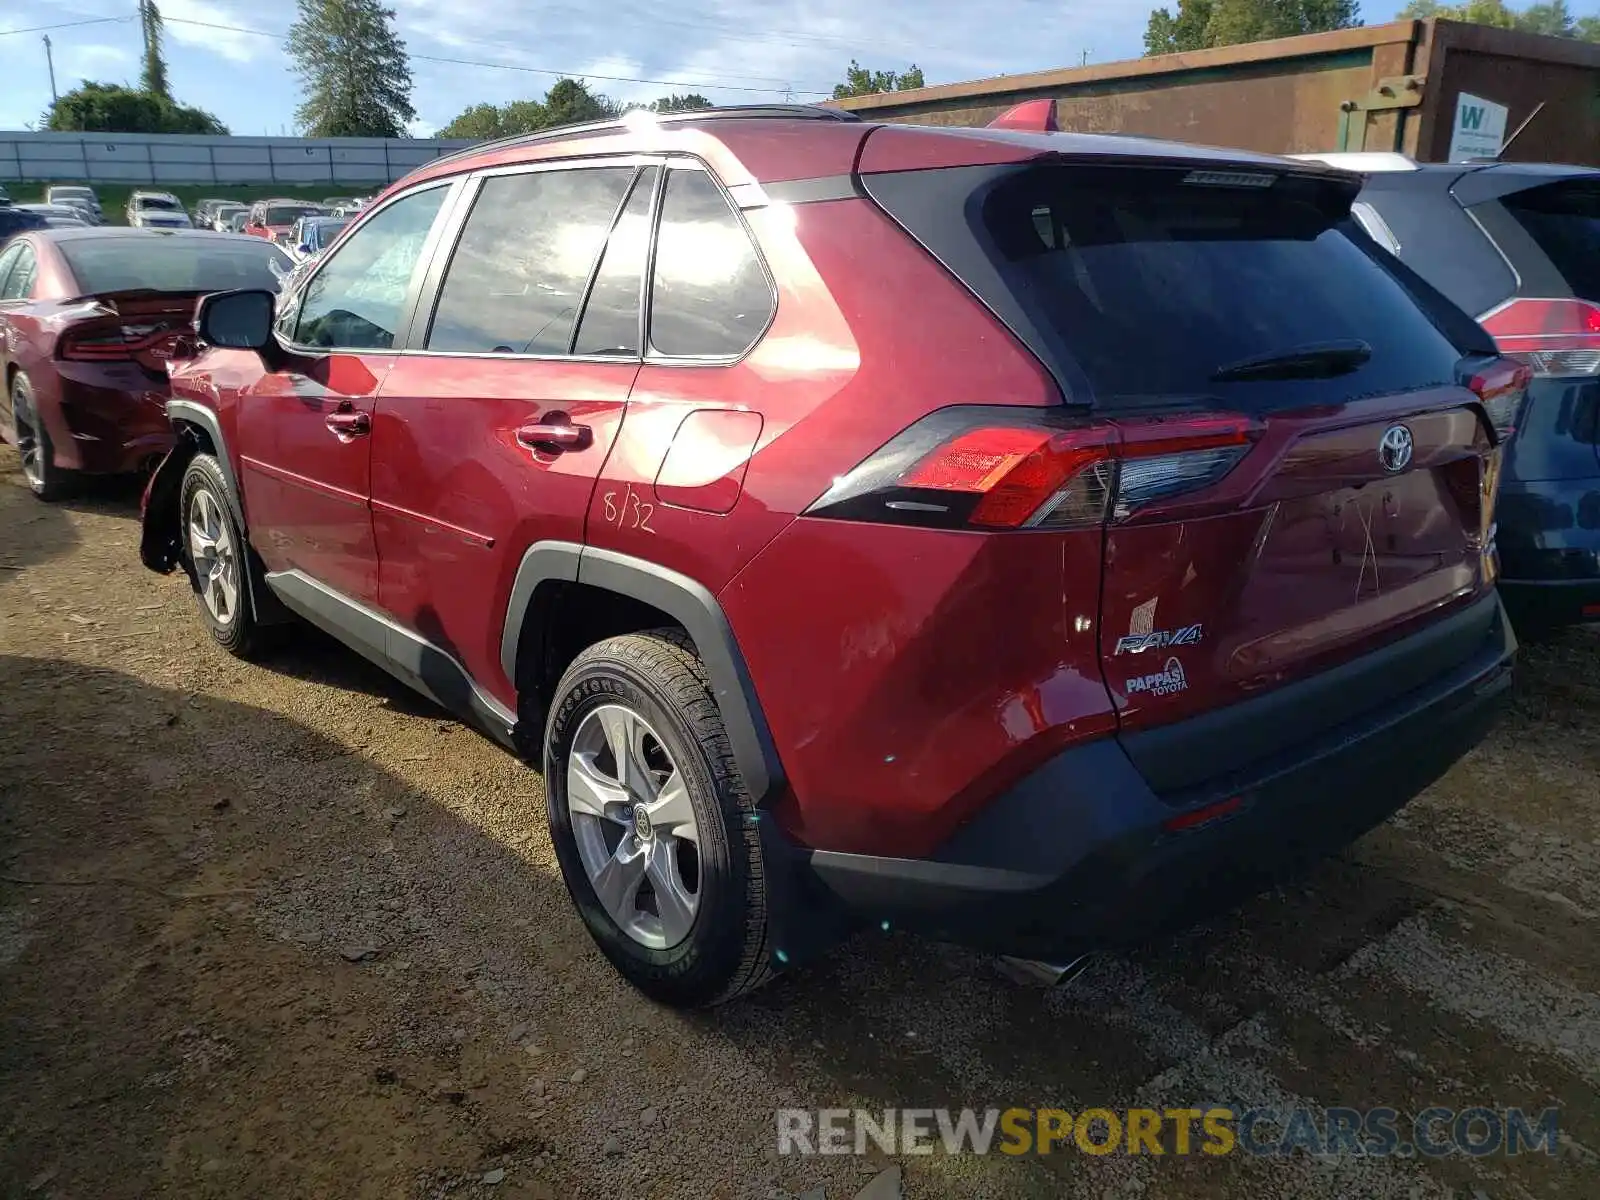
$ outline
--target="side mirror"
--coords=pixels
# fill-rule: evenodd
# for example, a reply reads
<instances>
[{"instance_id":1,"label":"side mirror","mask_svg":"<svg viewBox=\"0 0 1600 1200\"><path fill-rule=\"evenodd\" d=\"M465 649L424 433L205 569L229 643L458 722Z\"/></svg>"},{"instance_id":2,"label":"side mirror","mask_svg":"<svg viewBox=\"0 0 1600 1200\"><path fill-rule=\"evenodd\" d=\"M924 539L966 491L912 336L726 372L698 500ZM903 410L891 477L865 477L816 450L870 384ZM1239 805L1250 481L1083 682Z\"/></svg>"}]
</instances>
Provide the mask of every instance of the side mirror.
<instances>
[{"instance_id":1,"label":"side mirror","mask_svg":"<svg viewBox=\"0 0 1600 1200\"><path fill-rule=\"evenodd\" d=\"M212 346L254 350L266 356L277 348L272 333L275 301L274 293L266 290L249 289L221 292L202 297L196 313L195 328L201 339Z\"/></svg>"},{"instance_id":2,"label":"side mirror","mask_svg":"<svg viewBox=\"0 0 1600 1200\"><path fill-rule=\"evenodd\" d=\"M298 247L299 253L308 255L312 252L312 248L308 243L303 243Z\"/></svg>"}]
</instances>

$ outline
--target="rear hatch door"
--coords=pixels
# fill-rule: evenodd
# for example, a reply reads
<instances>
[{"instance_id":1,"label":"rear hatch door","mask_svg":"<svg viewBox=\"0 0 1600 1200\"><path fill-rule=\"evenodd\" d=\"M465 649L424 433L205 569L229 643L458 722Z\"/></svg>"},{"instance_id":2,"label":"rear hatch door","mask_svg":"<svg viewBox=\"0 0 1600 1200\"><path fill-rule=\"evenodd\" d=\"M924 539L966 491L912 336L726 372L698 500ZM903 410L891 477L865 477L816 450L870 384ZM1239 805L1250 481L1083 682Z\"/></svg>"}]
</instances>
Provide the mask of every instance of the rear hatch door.
<instances>
[{"instance_id":1,"label":"rear hatch door","mask_svg":"<svg viewBox=\"0 0 1600 1200\"><path fill-rule=\"evenodd\" d=\"M1472 324L1418 291L1349 220L1354 179L1278 161L1075 161L1051 155L1031 163L972 169L959 223L920 220L907 176L864 178L866 189L948 264L971 261L975 242L985 261L981 271L959 272L1052 367L1070 403L1086 405L1120 445L1115 497L1106 521L1099 628L1102 671L1125 732L1213 710L1366 653L1472 601L1488 586L1494 436L1476 396L1464 386L1462 331ZM1214 772L1215 762L1140 764L1160 787L1181 788ZM1360 704L1375 708L1390 697L1370 681ZM1400 669L1395 690L1417 685Z\"/></svg>"}]
</instances>

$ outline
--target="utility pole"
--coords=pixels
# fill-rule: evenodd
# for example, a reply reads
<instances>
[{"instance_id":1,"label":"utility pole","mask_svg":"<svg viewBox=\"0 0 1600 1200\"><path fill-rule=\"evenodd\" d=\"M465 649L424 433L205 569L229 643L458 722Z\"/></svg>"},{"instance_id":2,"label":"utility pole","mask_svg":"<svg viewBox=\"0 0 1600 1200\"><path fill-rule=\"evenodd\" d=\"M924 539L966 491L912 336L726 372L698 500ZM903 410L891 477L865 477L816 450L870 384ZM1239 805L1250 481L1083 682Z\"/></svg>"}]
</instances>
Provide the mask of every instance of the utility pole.
<instances>
[{"instance_id":1,"label":"utility pole","mask_svg":"<svg viewBox=\"0 0 1600 1200\"><path fill-rule=\"evenodd\" d=\"M58 99L53 64L53 57L50 37L46 33L42 38L46 53L52 97L52 106L56 103Z\"/></svg>"}]
</instances>

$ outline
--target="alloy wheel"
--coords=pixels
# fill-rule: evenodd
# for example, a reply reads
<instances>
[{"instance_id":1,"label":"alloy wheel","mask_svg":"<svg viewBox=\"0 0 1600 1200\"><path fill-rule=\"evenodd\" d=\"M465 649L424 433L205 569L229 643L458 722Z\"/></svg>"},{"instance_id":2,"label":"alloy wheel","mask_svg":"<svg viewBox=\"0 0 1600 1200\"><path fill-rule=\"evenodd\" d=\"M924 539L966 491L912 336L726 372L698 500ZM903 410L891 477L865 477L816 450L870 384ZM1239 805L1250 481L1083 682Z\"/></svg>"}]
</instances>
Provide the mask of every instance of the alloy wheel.
<instances>
[{"instance_id":1,"label":"alloy wheel","mask_svg":"<svg viewBox=\"0 0 1600 1200\"><path fill-rule=\"evenodd\" d=\"M202 602L217 624L227 626L237 614L239 590L237 557L230 528L217 499L209 489L202 487L194 492L191 500L188 527L190 553Z\"/></svg>"},{"instance_id":2,"label":"alloy wheel","mask_svg":"<svg viewBox=\"0 0 1600 1200\"><path fill-rule=\"evenodd\" d=\"M616 924L634 941L650 949L667 950L687 938L694 922L700 899L700 838L686 781L653 728L632 708L611 702L585 715L574 737L566 773L567 802L579 856L597 897Z\"/></svg>"},{"instance_id":3,"label":"alloy wheel","mask_svg":"<svg viewBox=\"0 0 1600 1200\"><path fill-rule=\"evenodd\" d=\"M12 402L15 442L20 456L25 477L33 489L38 490L44 488L44 477L43 450L37 426L37 419L26 394L19 384L13 391Z\"/></svg>"}]
</instances>

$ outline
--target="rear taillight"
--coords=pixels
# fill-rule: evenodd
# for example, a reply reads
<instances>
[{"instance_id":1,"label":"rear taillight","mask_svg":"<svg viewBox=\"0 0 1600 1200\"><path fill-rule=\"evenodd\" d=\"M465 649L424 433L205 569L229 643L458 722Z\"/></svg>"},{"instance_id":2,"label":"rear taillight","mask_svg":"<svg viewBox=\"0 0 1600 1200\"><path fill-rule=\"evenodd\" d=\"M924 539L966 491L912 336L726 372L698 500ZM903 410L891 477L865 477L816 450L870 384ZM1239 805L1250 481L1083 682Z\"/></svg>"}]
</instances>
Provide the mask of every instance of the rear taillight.
<instances>
[{"instance_id":1,"label":"rear taillight","mask_svg":"<svg viewBox=\"0 0 1600 1200\"><path fill-rule=\"evenodd\" d=\"M59 358L75 361L124 361L132 358L133 350L119 329L110 332L100 331L89 333L68 333L63 335L58 344Z\"/></svg>"},{"instance_id":2,"label":"rear taillight","mask_svg":"<svg viewBox=\"0 0 1600 1200\"><path fill-rule=\"evenodd\" d=\"M1539 376L1575 376L1600 374L1600 305L1574 298L1556 299L1512 298L1479 318L1481 326L1493 336L1501 352L1524 362Z\"/></svg>"},{"instance_id":3,"label":"rear taillight","mask_svg":"<svg viewBox=\"0 0 1600 1200\"><path fill-rule=\"evenodd\" d=\"M161 361L173 356L184 335L170 330L166 323L144 325L102 326L67 331L59 338L57 354L62 359L72 361L127 361L135 359Z\"/></svg>"},{"instance_id":4,"label":"rear taillight","mask_svg":"<svg viewBox=\"0 0 1600 1200\"><path fill-rule=\"evenodd\" d=\"M1506 358L1490 358L1474 369L1465 381L1467 387L1479 397L1501 441L1510 437L1515 429L1534 372L1527 363Z\"/></svg>"},{"instance_id":5,"label":"rear taillight","mask_svg":"<svg viewBox=\"0 0 1600 1200\"><path fill-rule=\"evenodd\" d=\"M1144 506L1211 487L1231 470L1253 445L1253 425L1244 417L1211 414L1128 422L1076 420L1037 409L962 407L941 410L914 424L837 481L806 511L814 516L975 530L1074 528L1128 518Z\"/></svg>"}]
</instances>

